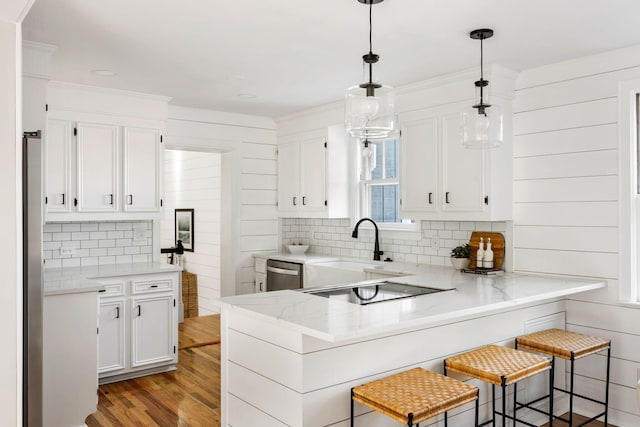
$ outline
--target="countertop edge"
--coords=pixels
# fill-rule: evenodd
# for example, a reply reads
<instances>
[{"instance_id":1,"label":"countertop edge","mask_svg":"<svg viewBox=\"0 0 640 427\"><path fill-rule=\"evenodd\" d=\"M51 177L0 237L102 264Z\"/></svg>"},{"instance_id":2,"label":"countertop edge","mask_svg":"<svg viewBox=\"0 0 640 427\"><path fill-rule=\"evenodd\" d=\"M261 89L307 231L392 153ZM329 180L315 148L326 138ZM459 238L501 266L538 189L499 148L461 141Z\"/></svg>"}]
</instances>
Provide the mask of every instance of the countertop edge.
<instances>
[{"instance_id":1,"label":"countertop edge","mask_svg":"<svg viewBox=\"0 0 640 427\"><path fill-rule=\"evenodd\" d=\"M418 328L434 326L443 322L454 322L465 318L503 311L544 301L551 301L565 298L566 296L603 288L607 286L606 280L597 280L567 289L519 298L507 301L502 301L475 307L471 307L424 317L390 325L372 327L338 335L324 332L287 320L252 310L248 307L223 301L220 302L222 308L226 307L230 310L241 312L262 320L266 320L281 327L332 343L339 343L382 335L412 330Z\"/></svg>"}]
</instances>

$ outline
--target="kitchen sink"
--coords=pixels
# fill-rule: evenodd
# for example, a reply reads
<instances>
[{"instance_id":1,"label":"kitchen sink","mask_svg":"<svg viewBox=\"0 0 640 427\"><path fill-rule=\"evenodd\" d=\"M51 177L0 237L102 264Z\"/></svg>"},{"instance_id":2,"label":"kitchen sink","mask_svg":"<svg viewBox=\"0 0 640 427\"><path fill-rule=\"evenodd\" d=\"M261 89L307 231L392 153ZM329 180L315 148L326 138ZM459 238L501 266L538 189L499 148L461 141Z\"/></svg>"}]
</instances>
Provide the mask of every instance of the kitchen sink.
<instances>
[{"instance_id":1,"label":"kitchen sink","mask_svg":"<svg viewBox=\"0 0 640 427\"><path fill-rule=\"evenodd\" d=\"M303 292L331 299L336 299L360 305L365 305L387 301L413 297L452 290L454 289L443 289L412 285L389 281L381 281L379 282L352 286L325 288L305 291Z\"/></svg>"}]
</instances>

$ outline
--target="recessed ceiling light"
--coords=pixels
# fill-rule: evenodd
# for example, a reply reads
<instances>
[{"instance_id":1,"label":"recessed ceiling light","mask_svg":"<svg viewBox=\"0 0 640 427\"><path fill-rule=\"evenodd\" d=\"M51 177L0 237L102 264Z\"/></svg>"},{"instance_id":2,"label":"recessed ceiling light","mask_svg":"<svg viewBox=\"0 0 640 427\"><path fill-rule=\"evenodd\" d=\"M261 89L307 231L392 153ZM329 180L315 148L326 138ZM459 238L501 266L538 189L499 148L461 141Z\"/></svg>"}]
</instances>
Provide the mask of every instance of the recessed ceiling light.
<instances>
[{"instance_id":1,"label":"recessed ceiling light","mask_svg":"<svg viewBox=\"0 0 640 427\"><path fill-rule=\"evenodd\" d=\"M253 99L257 97L255 94L249 93L241 93L237 94L237 97L243 99Z\"/></svg>"},{"instance_id":2,"label":"recessed ceiling light","mask_svg":"<svg viewBox=\"0 0 640 427\"><path fill-rule=\"evenodd\" d=\"M93 73L93 74L101 76L115 76L116 74L116 73L110 70L102 69L98 69L90 71Z\"/></svg>"}]
</instances>

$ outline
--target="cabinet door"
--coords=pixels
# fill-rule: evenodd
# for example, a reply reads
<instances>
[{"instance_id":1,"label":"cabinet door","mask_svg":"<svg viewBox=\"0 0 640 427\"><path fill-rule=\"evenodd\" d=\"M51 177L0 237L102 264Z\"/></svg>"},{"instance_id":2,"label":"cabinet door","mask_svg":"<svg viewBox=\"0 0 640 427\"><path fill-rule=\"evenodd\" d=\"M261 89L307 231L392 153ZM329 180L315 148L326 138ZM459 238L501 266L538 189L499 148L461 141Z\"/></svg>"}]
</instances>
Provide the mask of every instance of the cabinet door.
<instances>
[{"instance_id":1,"label":"cabinet door","mask_svg":"<svg viewBox=\"0 0 640 427\"><path fill-rule=\"evenodd\" d=\"M118 147L119 142L117 126L109 125L82 123L78 123L77 132L78 195L78 212L114 212L118 210L118 156L119 152Z\"/></svg>"},{"instance_id":2,"label":"cabinet door","mask_svg":"<svg viewBox=\"0 0 640 427\"><path fill-rule=\"evenodd\" d=\"M174 299L173 294L162 295L131 299L132 319L132 329L131 368L173 360L176 349L173 337L174 311Z\"/></svg>"},{"instance_id":3,"label":"cabinet door","mask_svg":"<svg viewBox=\"0 0 640 427\"><path fill-rule=\"evenodd\" d=\"M300 185L301 209L305 211L321 211L325 210L326 193L326 154L325 141L322 137L307 141L300 142Z\"/></svg>"},{"instance_id":4,"label":"cabinet door","mask_svg":"<svg viewBox=\"0 0 640 427\"><path fill-rule=\"evenodd\" d=\"M460 139L460 117L457 113L442 118L442 146L443 154L442 158L443 178L442 190L444 193L442 199L442 211L457 212L482 212L484 208L485 189L484 170L484 149L468 149L462 146Z\"/></svg>"},{"instance_id":5,"label":"cabinet door","mask_svg":"<svg viewBox=\"0 0 640 427\"><path fill-rule=\"evenodd\" d=\"M438 176L438 118L427 118L420 120L414 121L403 124L401 138L401 208L402 212L432 212L437 210L439 194L437 190Z\"/></svg>"},{"instance_id":6,"label":"cabinet door","mask_svg":"<svg viewBox=\"0 0 640 427\"><path fill-rule=\"evenodd\" d=\"M125 304L124 299L106 299L100 301L99 321L98 354L98 374L119 370L125 369L125 329L126 319Z\"/></svg>"},{"instance_id":7,"label":"cabinet door","mask_svg":"<svg viewBox=\"0 0 640 427\"><path fill-rule=\"evenodd\" d=\"M256 293L261 292L265 292L266 290L266 274L262 273L256 273L255 276L255 291Z\"/></svg>"},{"instance_id":8,"label":"cabinet door","mask_svg":"<svg viewBox=\"0 0 640 427\"><path fill-rule=\"evenodd\" d=\"M299 159L299 145L296 143L281 144L278 148L278 208L280 212L297 212L301 202L299 194L299 172L300 168Z\"/></svg>"},{"instance_id":9,"label":"cabinet door","mask_svg":"<svg viewBox=\"0 0 640 427\"><path fill-rule=\"evenodd\" d=\"M45 169L45 181L44 179L46 202L46 212L50 213L57 212L68 212L72 204L70 203L71 197L70 191L71 187L71 155L72 127L71 122L63 120L51 119L47 122L46 140L44 145Z\"/></svg>"},{"instance_id":10,"label":"cabinet door","mask_svg":"<svg viewBox=\"0 0 640 427\"><path fill-rule=\"evenodd\" d=\"M124 210L132 212L155 212L159 211L160 192L159 187L160 179L159 175L160 163L160 132L155 129L133 128L124 128Z\"/></svg>"}]
</instances>

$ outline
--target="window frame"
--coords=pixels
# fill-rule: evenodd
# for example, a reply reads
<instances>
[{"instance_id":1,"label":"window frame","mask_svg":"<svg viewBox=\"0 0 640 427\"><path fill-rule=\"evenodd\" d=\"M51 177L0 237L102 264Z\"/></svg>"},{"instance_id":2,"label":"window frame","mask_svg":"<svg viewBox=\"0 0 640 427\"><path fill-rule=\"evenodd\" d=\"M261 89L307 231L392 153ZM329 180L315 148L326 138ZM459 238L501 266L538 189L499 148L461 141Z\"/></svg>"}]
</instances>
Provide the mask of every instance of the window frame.
<instances>
[{"instance_id":1,"label":"window frame","mask_svg":"<svg viewBox=\"0 0 640 427\"><path fill-rule=\"evenodd\" d=\"M640 275L640 263L638 259L640 252L640 237L638 233L640 229L640 190L638 186L640 182L640 163L638 159L640 152L640 129L638 129L640 116L640 79L620 83L618 95L618 148L619 170L619 254L618 299L622 302L636 305L640 303L640 284L637 279Z\"/></svg>"},{"instance_id":2,"label":"window frame","mask_svg":"<svg viewBox=\"0 0 640 427\"><path fill-rule=\"evenodd\" d=\"M370 190L372 186L389 185L397 185L398 197L398 209L399 217L402 211L401 204L401 188L402 182L401 173L401 153L400 144L402 144L401 133L397 132L390 136L381 140L375 140L374 143L395 140L397 144L397 165L395 177L389 178L380 178L365 180L361 179L362 159L361 153L364 145L364 141L359 141L357 147L355 155L356 171L356 178L357 182L355 187L357 192L356 216L354 223L359 219L365 217L371 217L370 204ZM380 230L386 230L402 232L410 232L414 233L419 230L419 221L410 218L406 218L412 222L375 222ZM361 227L373 229L373 226L369 223L363 223ZM407 236L398 236L400 238Z\"/></svg>"}]
</instances>

